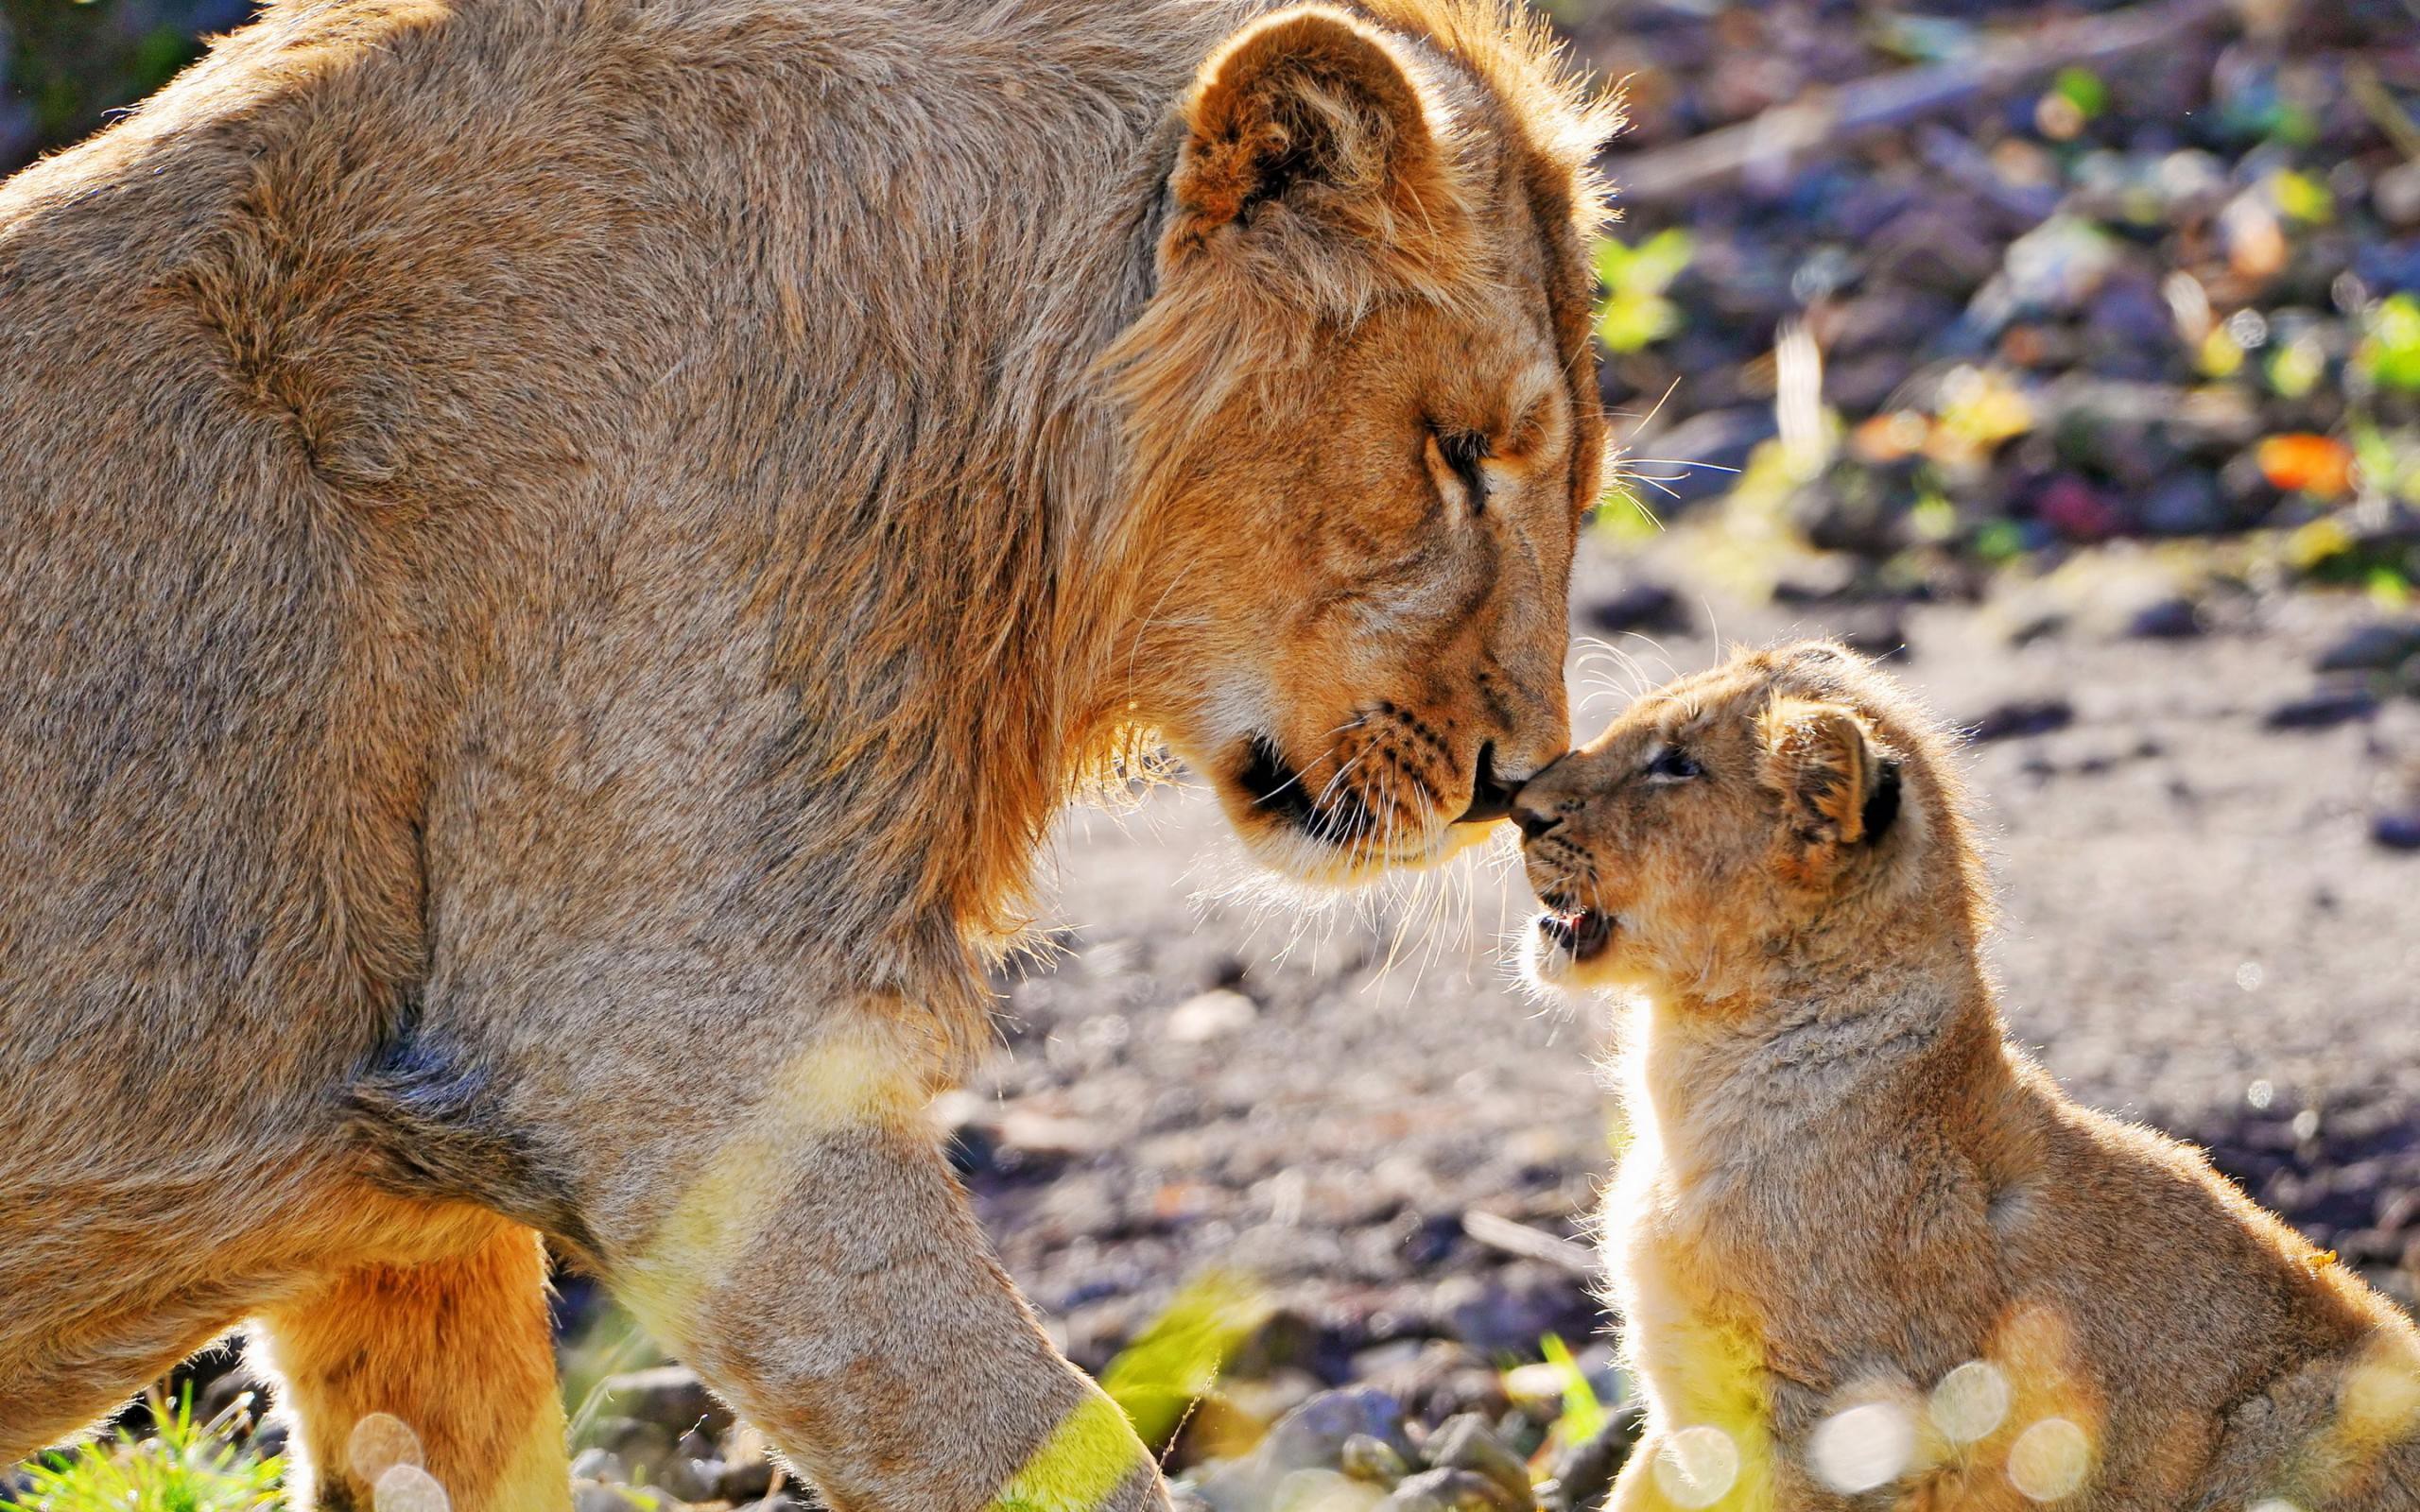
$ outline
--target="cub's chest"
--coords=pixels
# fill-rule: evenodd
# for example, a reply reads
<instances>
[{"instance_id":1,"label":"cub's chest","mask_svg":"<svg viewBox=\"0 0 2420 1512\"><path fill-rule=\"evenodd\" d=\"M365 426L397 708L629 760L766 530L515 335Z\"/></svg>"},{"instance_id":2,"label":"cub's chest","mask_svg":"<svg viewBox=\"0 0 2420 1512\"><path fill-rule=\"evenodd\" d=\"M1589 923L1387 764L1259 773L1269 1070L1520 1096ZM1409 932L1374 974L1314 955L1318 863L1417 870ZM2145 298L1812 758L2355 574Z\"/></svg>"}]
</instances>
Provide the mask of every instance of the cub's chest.
<instances>
[{"instance_id":1,"label":"cub's chest","mask_svg":"<svg viewBox=\"0 0 2420 1512\"><path fill-rule=\"evenodd\" d=\"M1649 1162L1627 1161L1610 1194L1603 1220L1606 1256L1634 1360L1668 1422L1707 1423L1737 1433L1763 1420L1768 1407L1766 1363L1770 1332L1753 1269L1693 1192L1678 1187Z\"/></svg>"}]
</instances>

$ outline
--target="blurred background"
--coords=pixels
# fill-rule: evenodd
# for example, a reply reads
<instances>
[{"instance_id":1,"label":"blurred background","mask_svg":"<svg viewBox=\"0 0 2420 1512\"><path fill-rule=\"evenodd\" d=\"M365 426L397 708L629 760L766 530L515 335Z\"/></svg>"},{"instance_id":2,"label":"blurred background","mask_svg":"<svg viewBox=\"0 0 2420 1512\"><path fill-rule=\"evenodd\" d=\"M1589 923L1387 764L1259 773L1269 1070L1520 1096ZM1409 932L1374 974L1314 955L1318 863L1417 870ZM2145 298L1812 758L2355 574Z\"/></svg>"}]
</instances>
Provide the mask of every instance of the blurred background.
<instances>
[{"instance_id":1,"label":"blurred background","mask_svg":"<svg viewBox=\"0 0 2420 1512\"><path fill-rule=\"evenodd\" d=\"M1606 156L1623 214L1601 247L1603 387L1632 473L1589 539L1573 602L1578 722L1590 731L1642 688L1715 661L1723 643L1826 632L1889 659L1969 733L2005 915L1996 947L2013 1028L2079 1096L2199 1142L2243 1186L2409 1304L2420 1268L2420 0L2176 0L2131 5L1828 0L1559 0L1547 9L1587 66L1627 85L1634 125ZM1065 827L1051 948L1001 975L1001 1042L978 1079L945 1107L965 1177L1012 1270L1078 1361L1104 1379L1219 1507L1377 1505L1403 1472L1432 1464L1464 1477L1419 1506L1589 1506L1624 1444L1620 1382L1589 1289L1588 1213L1620 1141L1597 1070L1607 1030L1588 1006L1540 1007L1508 988L1500 954L1530 903L1502 854L1325 907L1257 894L1204 799L1178 788ZM804 1500L690 1382L570 1276L561 1308L589 1512L642 1503ZM232 0L0 0L0 167L81 136L165 78L246 11ZM116 1460L226 1461L222 1506L246 1505L273 1431L240 1451L202 1433ZM202 1418L239 1401L230 1349L186 1370ZM20 1495L66 1510L57 1477Z\"/></svg>"}]
</instances>

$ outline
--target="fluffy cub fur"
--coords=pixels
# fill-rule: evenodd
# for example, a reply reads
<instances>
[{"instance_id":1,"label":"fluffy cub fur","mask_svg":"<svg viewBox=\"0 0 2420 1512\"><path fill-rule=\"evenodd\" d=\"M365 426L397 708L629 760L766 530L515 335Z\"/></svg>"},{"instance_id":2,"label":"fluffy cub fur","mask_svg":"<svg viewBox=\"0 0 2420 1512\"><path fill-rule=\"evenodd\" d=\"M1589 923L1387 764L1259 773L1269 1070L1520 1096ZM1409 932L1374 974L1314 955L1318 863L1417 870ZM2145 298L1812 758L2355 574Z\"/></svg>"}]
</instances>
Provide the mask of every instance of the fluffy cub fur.
<instances>
[{"instance_id":1,"label":"fluffy cub fur","mask_svg":"<svg viewBox=\"0 0 2420 1512\"><path fill-rule=\"evenodd\" d=\"M2189 1147L2074 1105L2009 1042L1979 954L1986 894L1946 738L1903 691L1850 652L1815 643L1745 656L1657 692L1526 788L1519 804L1531 883L1547 904L1530 955L1537 979L1633 997L1626 1097L1634 1137L1604 1219L1612 1286L1647 1398L1648 1437L1617 1485L1616 1508L2024 1508L2385 1512L2420 1506L2420 1335L2394 1307L2226 1183Z\"/></svg>"}]
</instances>

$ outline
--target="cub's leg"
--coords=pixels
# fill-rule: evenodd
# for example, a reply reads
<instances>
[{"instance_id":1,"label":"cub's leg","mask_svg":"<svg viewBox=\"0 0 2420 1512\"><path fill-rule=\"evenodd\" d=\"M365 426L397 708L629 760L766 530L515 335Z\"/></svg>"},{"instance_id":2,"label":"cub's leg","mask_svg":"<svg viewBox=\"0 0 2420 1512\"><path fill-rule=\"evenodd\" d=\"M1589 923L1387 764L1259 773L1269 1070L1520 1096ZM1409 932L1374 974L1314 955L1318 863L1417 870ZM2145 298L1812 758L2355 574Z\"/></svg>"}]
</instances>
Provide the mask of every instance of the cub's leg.
<instances>
[{"instance_id":1,"label":"cub's leg","mask_svg":"<svg viewBox=\"0 0 2420 1512\"><path fill-rule=\"evenodd\" d=\"M326 1512L370 1512L373 1506L460 1512L542 1512L569 1505L564 1418L554 1369L544 1299L545 1258L533 1231L500 1221L482 1227L483 1238L462 1253L406 1266L366 1265L266 1314L267 1343L284 1410L294 1418L301 1463L288 1474L293 1506ZM429 1495L425 1476L443 1489L444 1503ZM376 1491L381 1474L389 1476L384 1497Z\"/></svg>"},{"instance_id":2,"label":"cub's leg","mask_svg":"<svg viewBox=\"0 0 2420 1512\"><path fill-rule=\"evenodd\" d=\"M1619 1471L1605 1505L1609 1512L1810 1512L1839 1504L1835 1500L1809 1497L1779 1486L1771 1463L1752 1456L1744 1464L1736 1453L1726 1456L1716 1444L1692 1442L1685 1433L1677 1446L1669 1435L1651 1431L1636 1445Z\"/></svg>"}]
</instances>

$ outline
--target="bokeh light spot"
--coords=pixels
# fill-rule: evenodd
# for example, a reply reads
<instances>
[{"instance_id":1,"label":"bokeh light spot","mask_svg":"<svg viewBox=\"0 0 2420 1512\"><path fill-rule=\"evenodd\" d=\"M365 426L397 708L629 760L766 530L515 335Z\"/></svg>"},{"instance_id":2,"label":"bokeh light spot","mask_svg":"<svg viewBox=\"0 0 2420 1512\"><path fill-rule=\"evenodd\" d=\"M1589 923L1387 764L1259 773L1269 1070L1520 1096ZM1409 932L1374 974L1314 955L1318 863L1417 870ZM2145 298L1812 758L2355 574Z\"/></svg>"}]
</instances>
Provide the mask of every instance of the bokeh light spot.
<instances>
[{"instance_id":1,"label":"bokeh light spot","mask_svg":"<svg viewBox=\"0 0 2420 1512\"><path fill-rule=\"evenodd\" d=\"M424 1469L416 1465L399 1464L391 1467L376 1478L372 1487L372 1504L375 1512L449 1512L450 1501L441 1485Z\"/></svg>"},{"instance_id":2,"label":"bokeh light spot","mask_svg":"<svg viewBox=\"0 0 2420 1512\"><path fill-rule=\"evenodd\" d=\"M1997 1366L1984 1360L1970 1361L1953 1369L1937 1384L1930 1398L1930 1413L1935 1425L1945 1439L1954 1444L1972 1444L1988 1436L2003 1423L2012 1402L2012 1392L2006 1377Z\"/></svg>"},{"instance_id":3,"label":"bokeh light spot","mask_svg":"<svg viewBox=\"0 0 2420 1512\"><path fill-rule=\"evenodd\" d=\"M2070 1495L2083 1485L2090 1469L2092 1450L2089 1439L2083 1429L2066 1418L2048 1418L2030 1425L2011 1447L2007 1469L2009 1480L2025 1497L2037 1502L2053 1502Z\"/></svg>"},{"instance_id":4,"label":"bokeh light spot","mask_svg":"<svg viewBox=\"0 0 2420 1512\"><path fill-rule=\"evenodd\" d=\"M2296 1504L2283 1499L2268 1499L2256 1503L2249 1508L2249 1512L2303 1512Z\"/></svg>"},{"instance_id":5,"label":"bokeh light spot","mask_svg":"<svg viewBox=\"0 0 2420 1512\"><path fill-rule=\"evenodd\" d=\"M1850 1407L1819 1423L1808 1441L1808 1460L1815 1476L1831 1490L1846 1494L1862 1493L1895 1480L1908 1468L1915 1446L1915 1429L1909 1413L1896 1402L1876 1402Z\"/></svg>"},{"instance_id":6,"label":"bokeh light spot","mask_svg":"<svg viewBox=\"0 0 2420 1512\"><path fill-rule=\"evenodd\" d=\"M1715 1426L1700 1425L1680 1430L1665 1442L1651 1469L1657 1487L1668 1501L1686 1508L1707 1508L1725 1497L1738 1477L1739 1464L1738 1449L1730 1435Z\"/></svg>"},{"instance_id":7,"label":"bokeh light spot","mask_svg":"<svg viewBox=\"0 0 2420 1512\"><path fill-rule=\"evenodd\" d=\"M398 1417L385 1412L373 1412L359 1418L347 1437L346 1455L351 1473L365 1484L375 1485L390 1469L397 1467L422 1467L424 1460L422 1446L414 1431Z\"/></svg>"}]
</instances>

